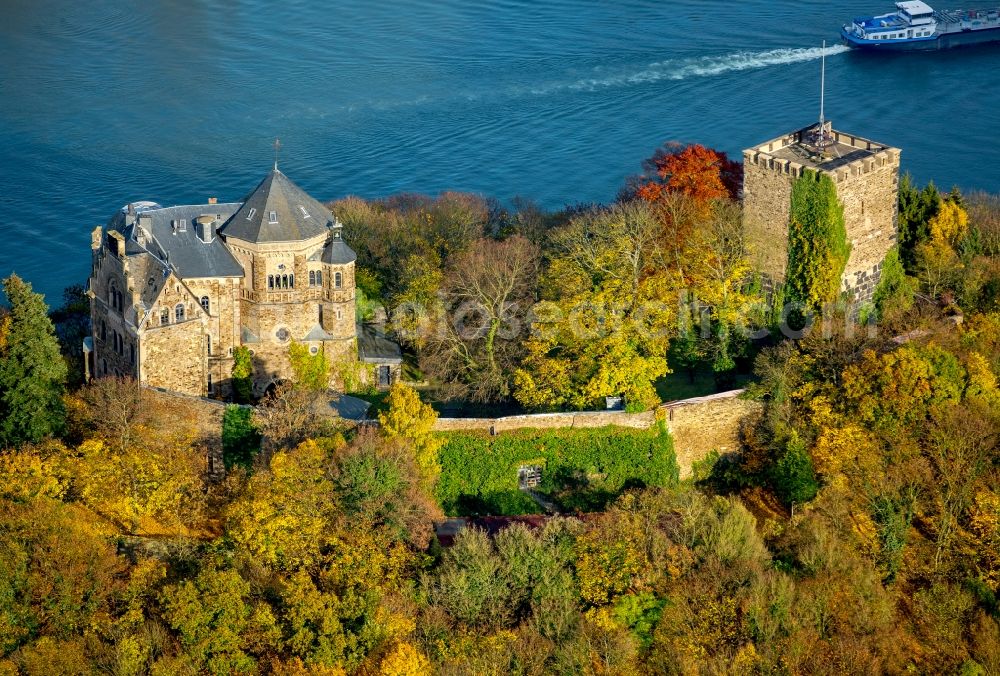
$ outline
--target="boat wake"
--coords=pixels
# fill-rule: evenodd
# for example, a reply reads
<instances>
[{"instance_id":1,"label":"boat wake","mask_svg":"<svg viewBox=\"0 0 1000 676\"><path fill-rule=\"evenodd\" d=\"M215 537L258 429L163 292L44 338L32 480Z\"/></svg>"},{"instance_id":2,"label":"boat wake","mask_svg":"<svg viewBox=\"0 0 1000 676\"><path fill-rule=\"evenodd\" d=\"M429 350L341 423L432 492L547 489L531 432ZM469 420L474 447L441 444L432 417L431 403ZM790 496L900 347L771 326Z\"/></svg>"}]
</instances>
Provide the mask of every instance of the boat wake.
<instances>
[{"instance_id":1,"label":"boat wake","mask_svg":"<svg viewBox=\"0 0 1000 676\"><path fill-rule=\"evenodd\" d=\"M531 90L536 94L546 94L560 90L585 91L639 85L661 81L675 81L720 75L731 72L754 70L770 67L810 61L850 51L848 47L840 45L821 48L779 49L755 52L737 52L724 55L703 57L691 59L678 59L652 63L641 71L607 76L581 79L572 83Z\"/></svg>"}]
</instances>

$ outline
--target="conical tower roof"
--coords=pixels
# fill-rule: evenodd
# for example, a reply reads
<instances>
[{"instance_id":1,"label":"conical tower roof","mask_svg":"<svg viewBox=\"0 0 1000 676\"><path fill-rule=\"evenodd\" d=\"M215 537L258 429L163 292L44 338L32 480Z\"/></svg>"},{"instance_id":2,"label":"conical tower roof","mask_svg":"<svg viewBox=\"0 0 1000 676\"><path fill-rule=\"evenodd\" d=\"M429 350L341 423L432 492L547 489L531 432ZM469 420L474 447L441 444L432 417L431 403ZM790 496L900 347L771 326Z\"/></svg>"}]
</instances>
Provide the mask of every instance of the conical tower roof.
<instances>
[{"instance_id":1,"label":"conical tower roof","mask_svg":"<svg viewBox=\"0 0 1000 676\"><path fill-rule=\"evenodd\" d=\"M256 243L301 241L327 233L332 219L331 212L275 168L265 178L245 199L242 205L219 231L224 236Z\"/></svg>"}]
</instances>

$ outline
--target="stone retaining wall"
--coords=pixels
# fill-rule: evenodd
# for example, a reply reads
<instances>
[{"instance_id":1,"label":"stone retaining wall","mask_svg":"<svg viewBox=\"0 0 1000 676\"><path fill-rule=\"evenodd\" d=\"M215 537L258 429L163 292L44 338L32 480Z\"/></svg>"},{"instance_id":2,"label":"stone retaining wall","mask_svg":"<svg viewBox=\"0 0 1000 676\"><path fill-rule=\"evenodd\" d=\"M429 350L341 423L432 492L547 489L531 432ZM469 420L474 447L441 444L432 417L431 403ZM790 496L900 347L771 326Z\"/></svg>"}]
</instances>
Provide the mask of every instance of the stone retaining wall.
<instances>
[{"instance_id":1,"label":"stone retaining wall","mask_svg":"<svg viewBox=\"0 0 1000 676\"><path fill-rule=\"evenodd\" d=\"M666 403L656 410L639 413L611 411L556 413L513 416L494 418L439 418L434 425L434 431L466 431L473 430L501 432L520 429L579 428L605 427L610 425L643 429L651 426L661 415L672 435L682 478L690 475L693 463L704 458L714 449L724 453L738 451L740 426L743 420L759 412L763 406L758 402L739 397L745 390L735 390L708 396Z\"/></svg>"}]
</instances>

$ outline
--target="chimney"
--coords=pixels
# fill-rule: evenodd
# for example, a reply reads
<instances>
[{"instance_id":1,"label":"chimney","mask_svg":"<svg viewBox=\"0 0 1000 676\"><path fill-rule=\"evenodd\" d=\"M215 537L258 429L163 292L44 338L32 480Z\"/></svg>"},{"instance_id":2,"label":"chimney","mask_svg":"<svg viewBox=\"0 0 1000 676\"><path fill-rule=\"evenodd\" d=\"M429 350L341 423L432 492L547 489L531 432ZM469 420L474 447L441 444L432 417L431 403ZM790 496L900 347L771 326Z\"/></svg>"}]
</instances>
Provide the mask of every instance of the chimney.
<instances>
[{"instance_id":1,"label":"chimney","mask_svg":"<svg viewBox=\"0 0 1000 676\"><path fill-rule=\"evenodd\" d=\"M125 254L125 239L120 232L113 230L107 230L107 244L112 253L119 258L123 258Z\"/></svg>"},{"instance_id":2,"label":"chimney","mask_svg":"<svg viewBox=\"0 0 1000 676\"><path fill-rule=\"evenodd\" d=\"M217 204L217 198L215 197L209 197L208 200L208 204L212 205Z\"/></svg>"}]
</instances>

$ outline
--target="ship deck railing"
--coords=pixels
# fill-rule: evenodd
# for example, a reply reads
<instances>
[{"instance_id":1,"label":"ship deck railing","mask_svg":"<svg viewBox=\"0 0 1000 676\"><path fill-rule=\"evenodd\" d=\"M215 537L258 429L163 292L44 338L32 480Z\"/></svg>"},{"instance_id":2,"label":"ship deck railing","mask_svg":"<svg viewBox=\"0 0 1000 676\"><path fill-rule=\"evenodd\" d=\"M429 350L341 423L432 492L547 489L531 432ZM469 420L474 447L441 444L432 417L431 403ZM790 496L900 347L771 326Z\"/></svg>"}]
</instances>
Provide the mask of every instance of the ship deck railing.
<instances>
[{"instance_id":1,"label":"ship deck railing","mask_svg":"<svg viewBox=\"0 0 1000 676\"><path fill-rule=\"evenodd\" d=\"M981 10L938 10L934 12L934 17L940 22L952 25L1000 25L1000 9L985 9Z\"/></svg>"}]
</instances>

